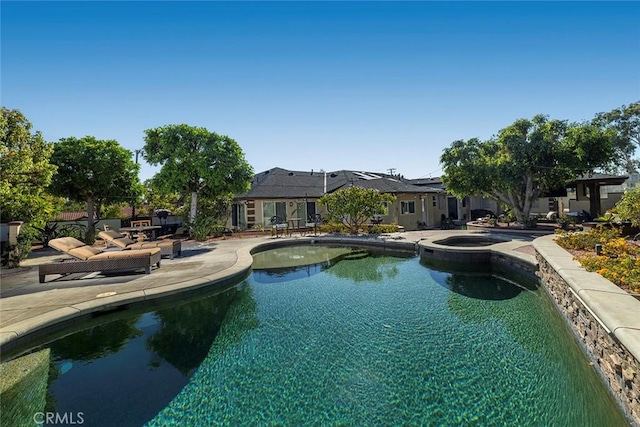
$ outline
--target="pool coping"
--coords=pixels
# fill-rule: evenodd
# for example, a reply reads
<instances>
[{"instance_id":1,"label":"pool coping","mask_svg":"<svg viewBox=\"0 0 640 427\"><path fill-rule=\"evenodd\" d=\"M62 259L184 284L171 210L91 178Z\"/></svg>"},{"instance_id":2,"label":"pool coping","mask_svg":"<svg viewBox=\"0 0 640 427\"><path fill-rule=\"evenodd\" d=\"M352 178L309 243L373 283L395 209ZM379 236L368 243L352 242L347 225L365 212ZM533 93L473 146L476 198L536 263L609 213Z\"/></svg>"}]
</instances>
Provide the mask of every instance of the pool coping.
<instances>
[{"instance_id":1,"label":"pool coping","mask_svg":"<svg viewBox=\"0 0 640 427\"><path fill-rule=\"evenodd\" d=\"M556 243L554 234L534 240L533 245L536 250L567 284L574 295L586 308L601 326L631 353L640 362L640 301L605 278L594 272L588 272L575 260L574 256Z\"/></svg>"}]
</instances>

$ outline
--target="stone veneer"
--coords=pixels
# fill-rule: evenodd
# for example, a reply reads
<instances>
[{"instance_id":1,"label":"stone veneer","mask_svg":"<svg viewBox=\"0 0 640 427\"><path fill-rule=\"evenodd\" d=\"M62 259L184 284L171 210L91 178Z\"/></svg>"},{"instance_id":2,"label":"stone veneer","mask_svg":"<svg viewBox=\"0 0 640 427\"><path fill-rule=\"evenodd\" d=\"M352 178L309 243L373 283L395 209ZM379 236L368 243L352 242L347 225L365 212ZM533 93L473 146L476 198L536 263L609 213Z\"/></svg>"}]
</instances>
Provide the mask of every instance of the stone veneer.
<instances>
[{"instance_id":1,"label":"stone veneer","mask_svg":"<svg viewBox=\"0 0 640 427\"><path fill-rule=\"evenodd\" d=\"M542 283L560 310L613 394L622 406L633 424L640 426L640 302L630 295L596 273L587 272L574 260L573 256L555 243L552 236L545 236L534 241L539 269L537 273Z\"/></svg>"}]
</instances>

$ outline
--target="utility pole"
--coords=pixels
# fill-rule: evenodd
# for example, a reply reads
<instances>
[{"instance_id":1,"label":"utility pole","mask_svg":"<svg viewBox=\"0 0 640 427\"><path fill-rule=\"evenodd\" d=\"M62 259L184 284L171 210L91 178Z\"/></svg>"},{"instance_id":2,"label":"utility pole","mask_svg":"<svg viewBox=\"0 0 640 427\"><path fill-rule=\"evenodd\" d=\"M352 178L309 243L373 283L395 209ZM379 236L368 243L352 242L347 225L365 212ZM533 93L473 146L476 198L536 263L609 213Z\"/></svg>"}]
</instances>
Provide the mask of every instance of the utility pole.
<instances>
[{"instance_id":1,"label":"utility pole","mask_svg":"<svg viewBox=\"0 0 640 427\"><path fill-rule=\"evenodd\" d=\"M388 171L389 171L389 175L394 176L394 171L395 173L396 168L389 168Z\"/></svg>"},{"instance_id":2,"label":"utility pole","mask_svg":"<svg viewBox=\"0 0 640 427\"><path fill-rule=\"evenodd\" d=\"M133 152L135 152L135 163L138 164L139 162L138 163L139 155L144 151L141 149L137 149ZM134 219L136 218L135 213L135 200L133 200L131 205L132 209L132 219Z\"/></svg>"}]
</instances>

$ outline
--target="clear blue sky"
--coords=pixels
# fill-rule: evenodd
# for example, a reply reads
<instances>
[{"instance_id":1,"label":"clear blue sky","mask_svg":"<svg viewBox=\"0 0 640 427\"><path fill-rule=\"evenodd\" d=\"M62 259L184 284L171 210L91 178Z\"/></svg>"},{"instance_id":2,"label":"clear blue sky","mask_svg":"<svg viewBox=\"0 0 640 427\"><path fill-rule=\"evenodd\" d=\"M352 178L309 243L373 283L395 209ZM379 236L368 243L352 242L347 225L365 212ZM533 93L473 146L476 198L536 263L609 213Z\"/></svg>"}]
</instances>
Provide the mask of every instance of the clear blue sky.
<instances>
[{"instance_id":1,"label":"clear blue sky","mask_svg":"<svg viewBox=\"0 0 640 427\"><path fill-rule=\"evenodd\" d=\"M439 176L441 151L456 139L489 138L516 119L541 113L572 121L589 120L597 113L640 100L640 2L130 2L1 2L1 105L22 111L49 142L63 137L92 135L101 139L114 139L131 151L144 147L144 129L182 122L227 135L237 140L256 173L276 166L294 170L347 169L385 172L391 168L409 178ZM141 180L150 178L156 169L142 162Z\"/></svg>"}]
</instances>

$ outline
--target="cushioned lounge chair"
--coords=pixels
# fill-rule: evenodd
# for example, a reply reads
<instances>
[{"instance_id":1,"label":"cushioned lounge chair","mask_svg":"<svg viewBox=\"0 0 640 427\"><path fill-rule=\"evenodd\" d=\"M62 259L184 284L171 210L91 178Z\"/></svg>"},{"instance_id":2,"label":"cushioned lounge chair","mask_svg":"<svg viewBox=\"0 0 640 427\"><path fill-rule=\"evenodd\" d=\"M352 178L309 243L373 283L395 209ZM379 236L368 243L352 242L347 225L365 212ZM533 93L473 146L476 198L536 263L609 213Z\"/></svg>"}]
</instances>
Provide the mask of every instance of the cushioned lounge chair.
<instances>
[{"instance_id":1,"label":"cushioned lounge chair","mask_svg":"<svg viewBox=\"0 0 640 427\"><path fill-rule=\"evenodd\" d=\"M86 244L72 237L65 237L51 240L48 245L74 258L51 263L39 265L39 282L44 283L46 275L80 273L88 272L125 271L144 269L147 274L151 273L152 266L160 267L161 253L160 248L153 248L138 250L114 251L104 251Z\"/></svg>"},{"instance_id":2,"label":"cushioned lounge chair","mask_svg":"<svg viewBox=\"0 0 640 427\"><path fill-rule=\"evenodd\" d=\"M168 239L162 240L137 242L125 235L115 230L100 231L98 236L106 242L123 249L138 249L161 248L161 256L167 256L171 259L173 259L175 255L181 255L181 241Z\"/></svg>"}]
</instances>

